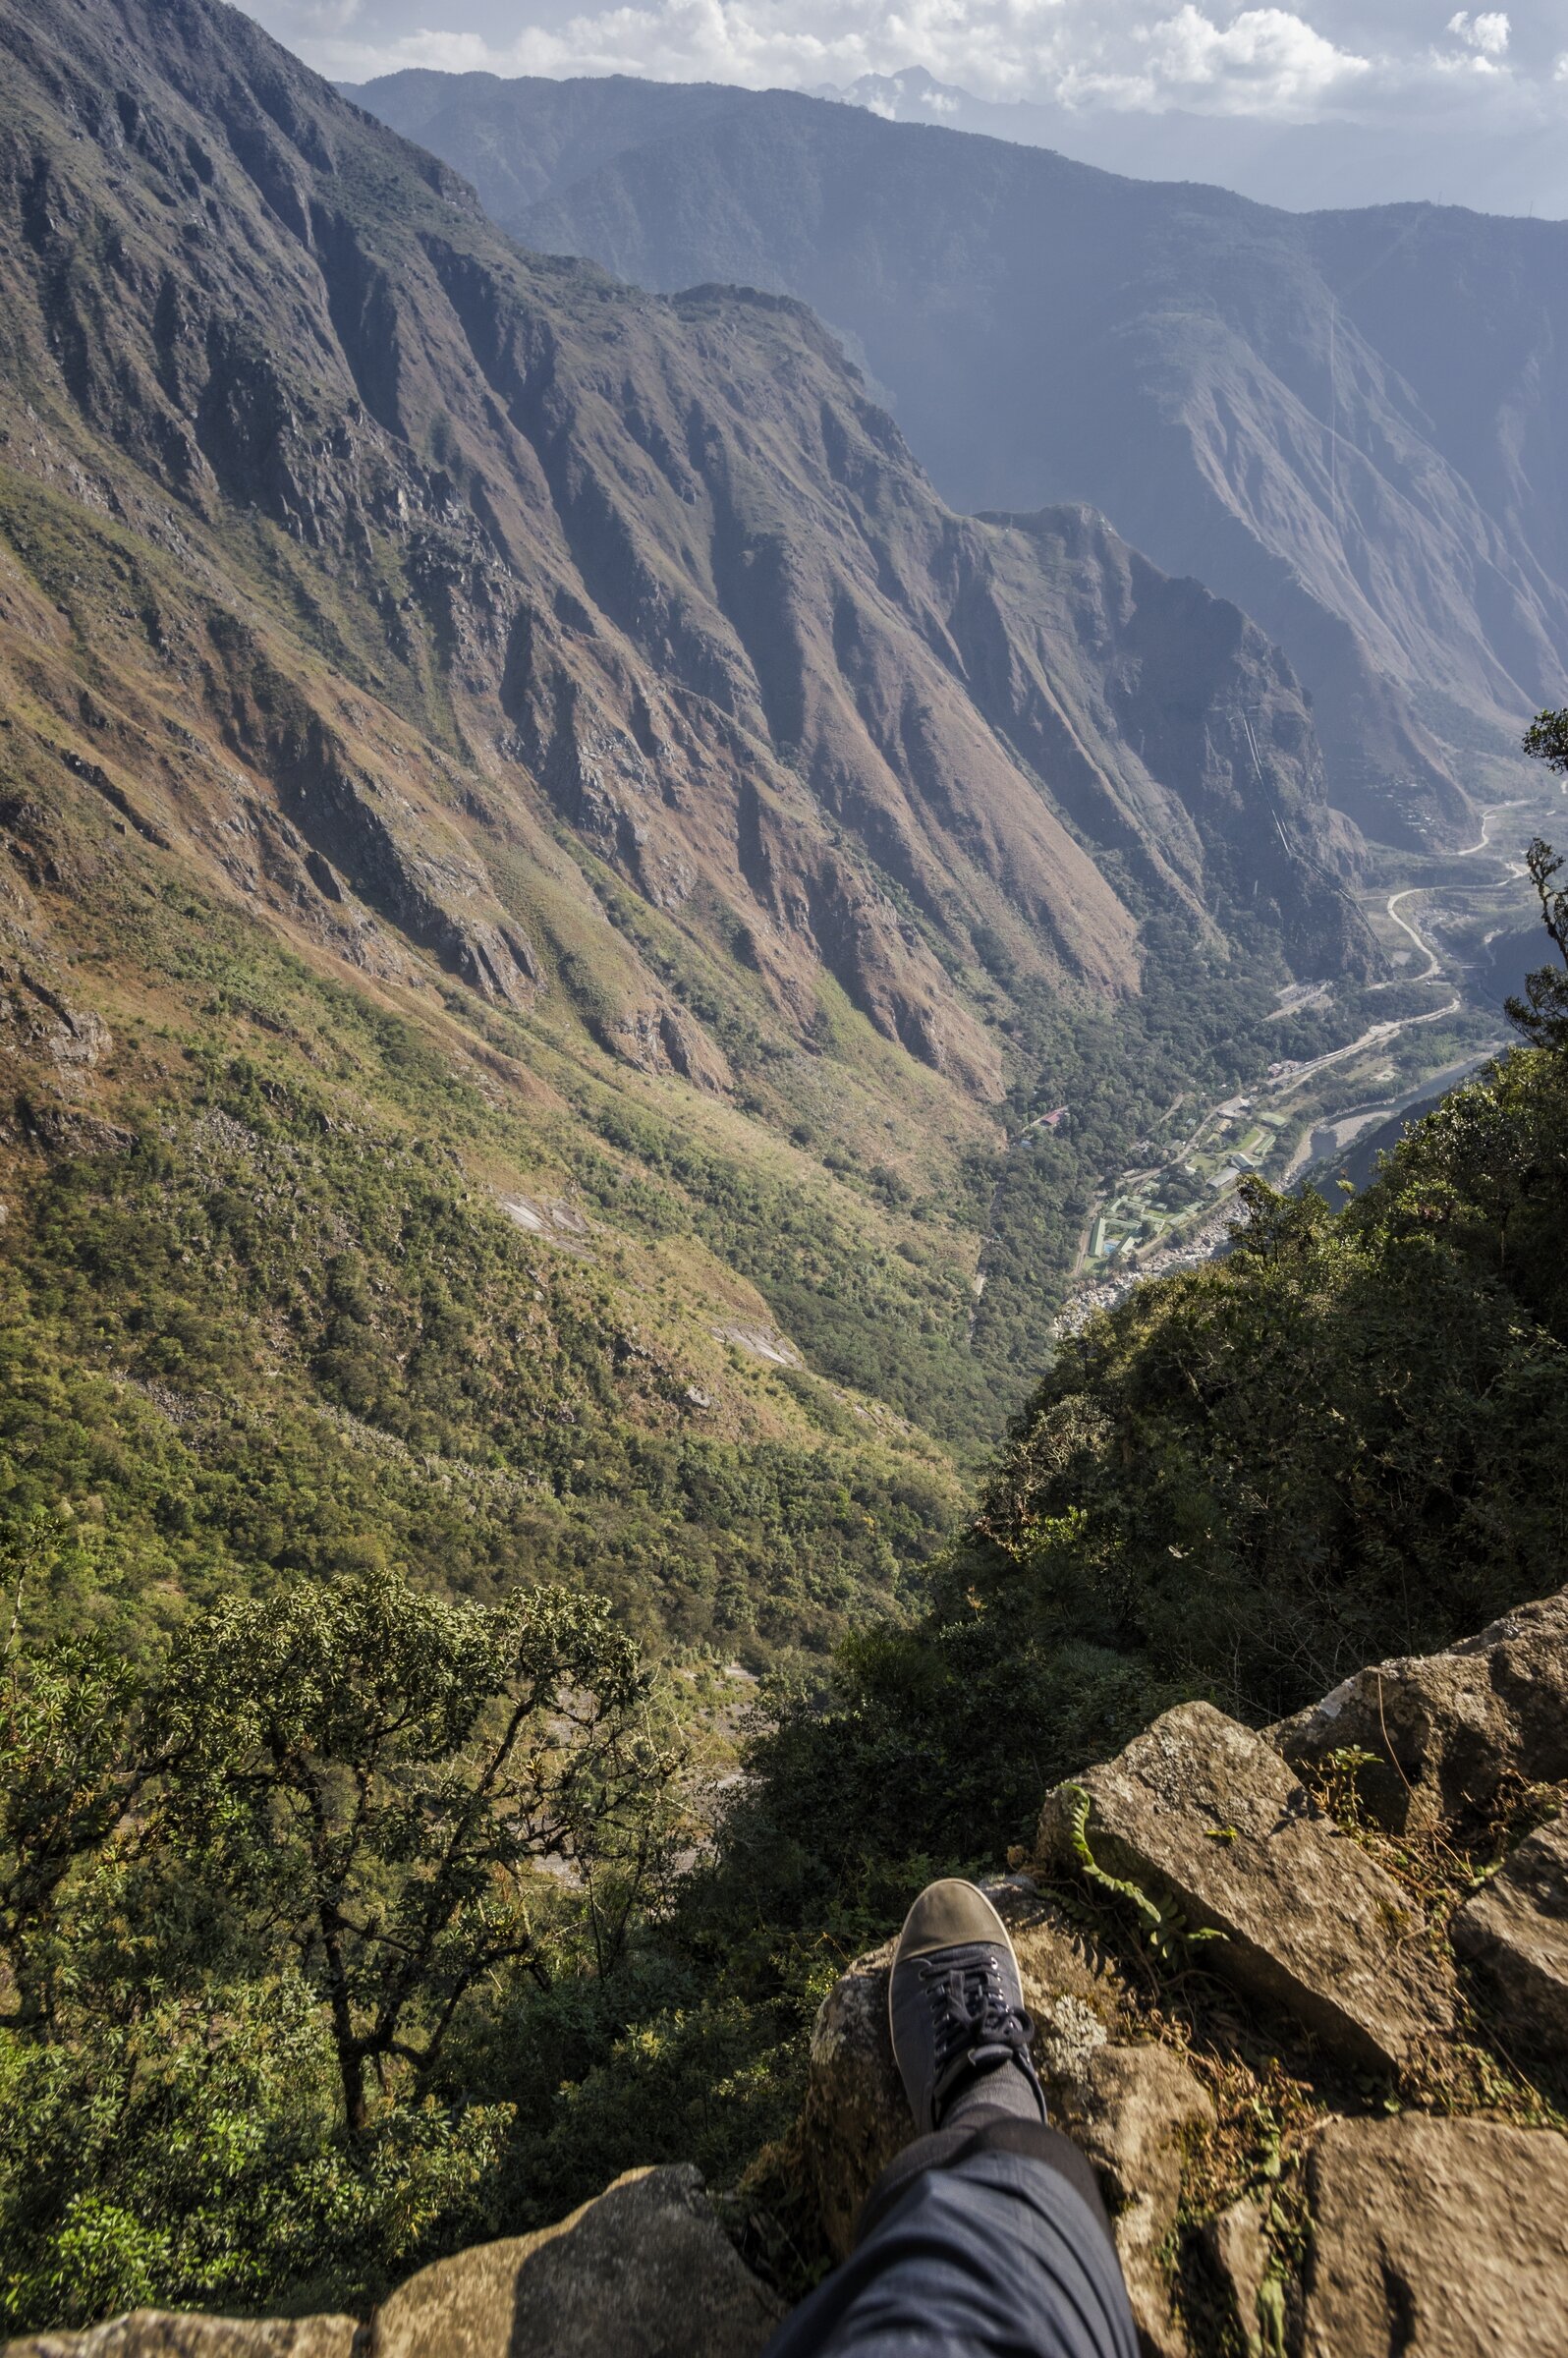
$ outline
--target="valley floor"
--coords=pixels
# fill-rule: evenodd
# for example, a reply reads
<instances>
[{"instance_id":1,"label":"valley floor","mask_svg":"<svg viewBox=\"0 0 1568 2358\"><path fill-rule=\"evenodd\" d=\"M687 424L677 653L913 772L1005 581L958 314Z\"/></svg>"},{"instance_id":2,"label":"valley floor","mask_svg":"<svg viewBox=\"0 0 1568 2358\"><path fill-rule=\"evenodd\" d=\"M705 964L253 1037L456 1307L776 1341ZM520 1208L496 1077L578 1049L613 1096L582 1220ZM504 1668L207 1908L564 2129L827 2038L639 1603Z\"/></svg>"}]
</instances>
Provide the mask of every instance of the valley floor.
<instances>
[{"instance_id":1,"label":"valley floor","mask_svg":"<svg viewBox=\"0 0 1568 2358\"><path fill-rule=\"evenodd\" d=\"M1550 828L1562 805L1559 791L1534 789L1484 811L1477 840L1441 862L1422 859L1422 880L1362 893L1362 915L1396 966L1423 966L1341 995L1347 1017L1355 1009L1372 1018L1350 1039L1306 1061L1282 1060L1260 1086L1208 1105L1174 1145L1151 1139L1156 1151L1104 1185L1082 1230L1060 1331L1072 1331L1145 1278L1199 1264L1226 1247L1234 1225L1237 1188L1249 1172L1287 1188L1333 1179L1337 1162L1358 1138L1458 1083L1509 1044L1500 1005L1505 989L1487 954L1497 933L1529 926L1538 916L1520 852L1535 831ZM1376 1017L1377 995L1398 990L1406 1000L1422 985L1436 1004L1417 1004L1393 1017ZM1280 1012L1334 1002L1334 988L1282 991ZM1484 860L1484 875L1455 872L1460 861ZM1189 1117L1184 1107L1171 1110L1173 1123Z\"/></svg>"}]
</instances>

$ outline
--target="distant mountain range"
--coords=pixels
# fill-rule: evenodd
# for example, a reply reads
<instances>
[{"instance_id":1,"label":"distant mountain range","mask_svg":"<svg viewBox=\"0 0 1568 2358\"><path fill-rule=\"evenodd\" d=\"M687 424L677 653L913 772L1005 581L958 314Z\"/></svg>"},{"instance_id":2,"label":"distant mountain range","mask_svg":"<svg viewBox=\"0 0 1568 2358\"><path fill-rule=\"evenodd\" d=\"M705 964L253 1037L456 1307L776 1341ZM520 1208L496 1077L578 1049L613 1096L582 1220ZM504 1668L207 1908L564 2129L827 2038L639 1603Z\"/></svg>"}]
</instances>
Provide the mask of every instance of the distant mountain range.
<instances>
[{"instance_id":1,"label":"distant mountain range","mask_svg":"<svg viewBox=\"0 0 1568 2358\"><path fill-rule=\"evenodd\" d=\"M1327 192L1338 206L1430 201L1462 204L1487 212L1559 218L1568 213L1568 157L1555 125L1488 132L1469 125L1462 142L1455 141L1448 125L1422 112L1401 121L1374 124L1339 119L1292 122L1257 115L1201 113L1175 108L1159 112L1033 101L988 101L915 66L891 75L867 74L848 85L820 84L812 94L863 107L891 121L926 123L1052 149L1103 169L1147 179L1214 183L1262 203L1298 210L1320 209Z\"/></svg>"},{"instance_id":2,"label":"distant mountain range","mask_svg":"<svg viewBox=\"0 0 1568 2358\"><path fill-rule=\"evenodd\" d=\"M895 121L823 98L611 80L567 82L406 73L366 86L360 100L472 178L492 216L532 247L590 256L649 289L733 281L806 298L865 364L944 495L962 509L1019 511L1059 499L1088 499L1159 564L1237 599L1286 649L1314 695L1334 799L1388 840L1454 840L1467 823L1463 792L1494 782L1527 712L1560 693L1568 661L1568 415L1557 396L1558 355L1568 344L1568 226L1413 205L1293 216L1213 188L1130 181L1026 146Z\"/></svg>"}]
</instances>

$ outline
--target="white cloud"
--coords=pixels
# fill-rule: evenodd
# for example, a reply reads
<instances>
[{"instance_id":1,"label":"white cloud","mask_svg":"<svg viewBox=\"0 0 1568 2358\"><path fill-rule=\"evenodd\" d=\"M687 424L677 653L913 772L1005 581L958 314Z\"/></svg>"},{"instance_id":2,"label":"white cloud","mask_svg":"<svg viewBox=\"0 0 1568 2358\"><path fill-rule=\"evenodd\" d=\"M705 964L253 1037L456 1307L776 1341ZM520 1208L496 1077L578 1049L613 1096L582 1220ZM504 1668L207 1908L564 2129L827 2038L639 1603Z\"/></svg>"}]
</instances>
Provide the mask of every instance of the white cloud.
<instances>
[{"instance_id":1,"label":"white cloud","mask_svg":"<svg viewBox=\"0 0 1568 2358\"><path fill-rule=\"evenodd\" d=\"M1222 0L1187 1L1173 12L1149 0L648 0L567 15L562 7L532 9L532 22L501 28L486 0L458 1L453 28L418 23L377 38L376 25L396 16L385 0L251 0L256 12L324 73L358 80L409 66L486 69L500 74L641 73L654 77L808 87L919 66L984 98L1024 97L1294 114L1372 72L1369 58L1326 37L1301 15L1280 7L1234 9Z\"/></svg>"},{"instance_id":2,"label":"white cloud","mask_svg":"<svg viewBox=\"0 0 1568 2358\"><path fill-rule=\"evenodd\" d=\"M364 0L283 0L282 9L273 11L292 21L293 27L302 43L312 38L337 36L347 31L363 14ZM258 9L255 13L264 17L266 12Z\"/></svg>"},{"instance_id":3,"label":"white cloud","mask_svg":"<svg viewBox=\"0 0 1568 2358\"><path fill-rule=\"evenodd\" d=\"M1140 33L1148 53L1148 103L1168 99L1190 105L1217 97L1223 111L1293 113L1309 110L1339 88L1372 71L1370 59L1335 46L1298 15L1276 8L1244 10L1225 27L1215 23L1189 0L1176 14Z\"/></svg>"},{"instance_id":4,"label":"white cloud","mask_svg":"<svg viewBox=\"0 0 1568 2358\"><path fill-rule=\"evenodd\" d=\"M912 67L982 99L1055 101L1079 111L1183 112L1288 123L1336 118L1377 125L1420 125L1446 140L1474 122L1505 139L1547 123L1561 125L1568 57L1568 0L1536 0L1531 12L1460 9L1445 19L1431 0L1296 0L1296 5L1250 5L1247 0L244 0L248 7L322 73L356 82L410 66L542 75L628 73L663 80L815 88L896 77ZM927 93L921 111L940 121L954 110ZM877 93L882 111L895 111L900 100L887 88Z\"/></svg>"},{"instance_id":5,"label":"white cloud","mask_svg":"<svg viewBox=\"0 0 1568 2358\"><path fill-rule=\"evenodd\" d=\"M1503 12L1477 13L1473 16L1460 10L1449 20L1446 29L1484 57L1493 60L1501 59L1508 49L1510 34L1510 18Z\"/></svg>"}]
</instances>

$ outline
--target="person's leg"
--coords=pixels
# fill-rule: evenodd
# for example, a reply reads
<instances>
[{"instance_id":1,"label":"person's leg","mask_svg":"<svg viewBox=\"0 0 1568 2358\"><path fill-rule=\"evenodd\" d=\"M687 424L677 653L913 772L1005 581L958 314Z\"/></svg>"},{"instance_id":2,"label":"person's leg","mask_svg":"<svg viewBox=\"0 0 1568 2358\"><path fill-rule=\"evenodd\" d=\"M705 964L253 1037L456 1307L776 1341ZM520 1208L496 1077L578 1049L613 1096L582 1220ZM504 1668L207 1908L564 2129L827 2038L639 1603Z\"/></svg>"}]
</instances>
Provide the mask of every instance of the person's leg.
<instances>
[{"instance_id":1,"label":"person's leg","mask_svg":"<svg viewBox=\"0 0 1568 2358\"><path fill-rule=\"evenodd\" d=\"M765 2358L1137 2358L1138 2344L1113 2246L1099 2218L1060 2170L1027 2154L980 2150L954 2163L922 2170L838 2270L777 2330Z\"/></svg>"},{"instance_id":2,"label":"person's leg","mask_svg":"<svg viewBox=\"0 0 1568 2358\"><path fill-rule=\"evenodd\" d=\"M893 2045L920 2135L891 2164L863 2207L855 2252L776 2332L765 2358L1136 2358L1137 2340L1110 2230L1091 2169L1076 2147L1046 2124L1044 2101L1031 2060L1016 1959L1001 1919L974 1886L950 1882L931 1886L911 1911L895 1956L888 1996Z\"/></svg>"}]
</instances>

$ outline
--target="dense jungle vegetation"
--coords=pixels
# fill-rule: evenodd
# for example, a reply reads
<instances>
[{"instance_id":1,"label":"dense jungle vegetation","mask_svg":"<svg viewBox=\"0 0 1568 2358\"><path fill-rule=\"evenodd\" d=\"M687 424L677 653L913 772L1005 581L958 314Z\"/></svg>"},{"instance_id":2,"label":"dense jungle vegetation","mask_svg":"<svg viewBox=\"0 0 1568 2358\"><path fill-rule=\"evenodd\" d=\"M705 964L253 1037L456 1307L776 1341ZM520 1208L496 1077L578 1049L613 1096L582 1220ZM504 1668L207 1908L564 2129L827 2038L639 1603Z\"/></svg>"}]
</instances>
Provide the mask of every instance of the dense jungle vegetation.
<instances>
[{"instance_id":1,"label":"dense jungle vegetation","mask_svg":"<svg viewBox=\"0 0 1568 2358\"><path fill-rule=\"evenodd\" d=\"M355 1496L336 1495L301 1432L259 1446L223 1318L188 1311L192 1254L287 1313L291 1265L261 1248L252 1203L184 1196L154 1138L117 1158L118 1184L68 1165L8 1266L7 1444L15 1476L0 1742L0 2322L13 2330L152 2302L240 2308L353 2303L453 2242L545 2220L630 2163L680 2155L733 2184L793 2116L811 2011L848 1953L885 1926L930 1867L989 1864L1029 1835L1042 1788L1185 1695L1264 1722L1382 1653L1430 1647L1561 1581L1567 1529L1568 902L1544 845L1532 865L1556 953L1512 1010L1525 1042L1418 1125L1372 1187L1342 1209L1251 1187L1248 1223L1225 1261L1143 1287L1062 1348L986 1482L977 1514L933 1562L920 1611L844 1636L830 1677L775 1679L713 1843L685 1865L704 1805L689 1687L640 1660L623 1588L594 1556L594 1528L616 1529L626 1465L594 1421L614 1387L614 1346L595 1378L590 1272L563 1272L584 1334L570 1350L476 1364L473 1303L497 1270L457 1271L438 1250L445 1177L433 1171L416 1280L447 1306L418 1353L393 1347L376 1305L411 1242L376 1238L385 1157L366 1156L361 1249L320 1257L303 1349L350 1419L369 1409L398 1439ZM728 1583L852 1623L940 1517L917 1483L843 1505L841 1549L789 1551L801 1486L830 1479L804 1449L725 1457L672 1438L663 1481L731 1485L733 1555L670 1572L688 1597ZM518 1500L438 1493L416 1476L455 1428L480 1465L529 1366L572 1413L540 1457L538 1579L520 1590L503 1577ZM129 1357L140 1383L233 1396L228 1453L111 1443L102 1396ZM141 1616L133 1647L91 1610L123 1550L140 1595L180 1588L197 1609ZM25 1497L66 1471L72 1511ZM266 1106L211 1106L265 1139ZM867 1523L891 1526L887 1558L867 1556ZM1568 767L1568 720L1542 751Z\"/></svg>"}]
</instances>

